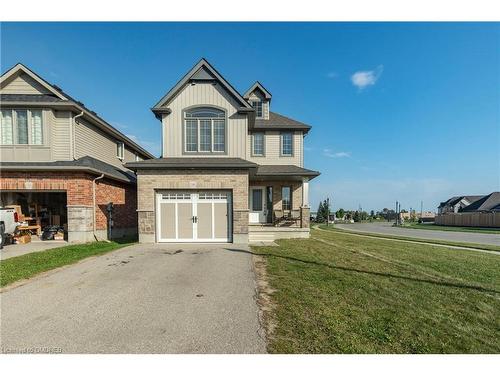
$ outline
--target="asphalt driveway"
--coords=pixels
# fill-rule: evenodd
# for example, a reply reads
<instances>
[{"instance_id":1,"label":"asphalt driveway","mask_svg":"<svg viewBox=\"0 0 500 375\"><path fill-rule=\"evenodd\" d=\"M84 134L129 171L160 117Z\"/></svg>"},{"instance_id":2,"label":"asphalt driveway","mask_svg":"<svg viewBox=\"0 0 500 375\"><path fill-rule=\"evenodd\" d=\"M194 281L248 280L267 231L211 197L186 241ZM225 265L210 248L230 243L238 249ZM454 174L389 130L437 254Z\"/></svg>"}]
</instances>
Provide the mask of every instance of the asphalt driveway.
<instances>
[{"instance_id":1,"label":"asphalt driveway","mask_svg":"<svg viewBox=\"0 0 500 375\"><path fill-rule=\"evenodd\" d=\"M390 235L416 238L423 239L432 239L456 242L460 242L482 244L495 245L500 246L500 235L496 234L465 232L458 232L418 229L398 228L392 226L392 223L384 222L379 223L365 223L343 224L335 224L335 227L346 230Z\"/></svg>"},{"instance_id":2,"label":"asphalt driveway","mask_svg":"<svg viewBox=\"0 0 500 375\"><path fill-rule=\"evenodd\" d=\"M99 257L88 259L78 264L66 267L17 287L1 292L1 348L3 352L43 351L70 353L265 353L265 342L258 318L258 308L255 301L255 283L251 255L234 246L197 245L134 245Z\"/></svg>"}]
</instances>

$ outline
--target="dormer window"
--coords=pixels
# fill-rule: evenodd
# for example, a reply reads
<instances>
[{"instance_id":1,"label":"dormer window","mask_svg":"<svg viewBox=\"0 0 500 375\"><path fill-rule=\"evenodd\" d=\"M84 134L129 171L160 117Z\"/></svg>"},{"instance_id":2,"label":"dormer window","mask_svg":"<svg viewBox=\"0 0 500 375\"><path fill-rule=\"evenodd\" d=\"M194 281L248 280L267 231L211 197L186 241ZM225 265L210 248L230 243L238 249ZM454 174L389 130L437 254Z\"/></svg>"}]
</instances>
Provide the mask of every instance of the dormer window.
<instances>
[{"instance_id":1,"label":"dormer window","mask_svg":"<svg viewBox=\"0 0 500 375\"><path fill-rule=\"evenodd\" d=\"M263 108L262 101L252 101L251 104L254 109L255 109L256 117L257 118L262 118L263 116Z\"/></svg>"},{"instance_id":2,"label":"dormer window","mask_svg":"<svg viewBox=\"0 0 500 375\"><path fill-rule=\"evenodd\" d=\"M189 153L221 153L225 152L226 128L225 112L216 108L206 107L198 107L185 111L184 130L184 152Z\"/></svg>"}]
</instances>

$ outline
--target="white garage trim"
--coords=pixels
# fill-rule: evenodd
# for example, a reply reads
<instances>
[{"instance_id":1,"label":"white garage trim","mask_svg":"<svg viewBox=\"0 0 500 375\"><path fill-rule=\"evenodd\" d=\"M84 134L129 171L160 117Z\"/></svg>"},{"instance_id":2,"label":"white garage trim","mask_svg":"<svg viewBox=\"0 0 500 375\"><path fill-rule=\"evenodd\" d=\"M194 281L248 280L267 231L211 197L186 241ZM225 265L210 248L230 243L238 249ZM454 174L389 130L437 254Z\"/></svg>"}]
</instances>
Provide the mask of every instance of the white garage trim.
<instances>
[{"instance_id":1,"label":"white garage trim","mask_svg":"<svg viewBox=\"0 0 500 375\"><path fill-rule=\"evenodd\" d=\"M232 242L232 193L228 190L164 190L156 192L156 242L207 242ZM186 204L190 204L192 217L186 219ZM183 205L182 210L183 216L180 217L179 205ZM168 214L170 215L170 225L167 226L168 217L163 217ZM201 233L209 234L209 237L200 237ZM168 231L168 229L172 229L172 223L176 229ZM185 238L186 231L190 238ZM180 235L180 228L184 236ZM218 233L223 235L217 238ZM171 236L165 235L166 231ZM205 227L200 227L200 225L205 225ZM167 208L166 205L172 205Z\"/></svg>"}]
</instances>

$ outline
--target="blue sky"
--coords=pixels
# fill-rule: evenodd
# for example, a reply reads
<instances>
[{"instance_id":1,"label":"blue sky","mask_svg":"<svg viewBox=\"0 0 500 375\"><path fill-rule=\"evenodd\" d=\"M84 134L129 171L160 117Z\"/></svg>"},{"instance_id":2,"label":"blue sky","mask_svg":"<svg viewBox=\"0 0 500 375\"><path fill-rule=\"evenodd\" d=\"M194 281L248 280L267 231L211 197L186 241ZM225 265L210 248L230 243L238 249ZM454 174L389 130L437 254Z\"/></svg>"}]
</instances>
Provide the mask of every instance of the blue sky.
<instances>
[{"instance_id":1,"label":"blue sky","mask_svg":"<svg viewBox=\"0 0 500 375\"><path fill-rule=\"evenodd\" d=\"M394 206L395 199L401 201L404 208L419 208L422 199L425 209L434 210L439 202L457 194L485 194L500 188L500 24L460 23L197 23L1 23L1 72L20 61L52 83L56 84L155 154L159 155L160 125L149 110L201 57L205 57L242 93L257 79L273 94L272 110L312 125L313 129L305 139L305 166L323 173L311 183L311 203L314 210L320 200L330 196L335 208L375 210Z\"/></svg>"}]
</instances>

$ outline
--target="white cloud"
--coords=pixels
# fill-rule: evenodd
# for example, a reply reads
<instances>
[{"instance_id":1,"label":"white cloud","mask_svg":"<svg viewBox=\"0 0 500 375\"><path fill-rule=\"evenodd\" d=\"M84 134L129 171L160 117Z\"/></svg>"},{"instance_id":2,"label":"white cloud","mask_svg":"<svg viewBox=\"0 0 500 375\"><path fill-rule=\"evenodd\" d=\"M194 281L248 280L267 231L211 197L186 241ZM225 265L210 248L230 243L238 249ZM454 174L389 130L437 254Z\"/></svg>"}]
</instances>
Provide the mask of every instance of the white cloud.
<instances>
[{"instance_id":1,"label":"white cloud","mask_svg":"<svg viewBox=\"0 0 500 375\"><path fill-rule=\"evenodd\" d=\"M374 85L380 77L383 71L383 65L379 65L376 69L368 71L358 71L354 73L351 77L351 81L353 85L357 87L358 89L362 90L369 86Z\"/></svg>"},{"instance_id":2,"label":"white cloud","mask_svg":"<svg viewBox=\"0 0 500 375\"><path fill-rule=\"evenodd\" d=\"M333 72L328 72L327 74L327 78L333 79L338 77L338 73L331 71Z\"/></svg>"},{"instance_id":3,"label":"white cloud","mask_svg":"<svg viewBox=\"0 0 500 375\"><path fill-rule=\"evenodd\" d=\"M339 152L334 152L333 150L326 148L324 149L323 150L323 155L330 158L341 158L350 157L352 153L348 152L341 151Z\"/></svg>"}]
</instances>

